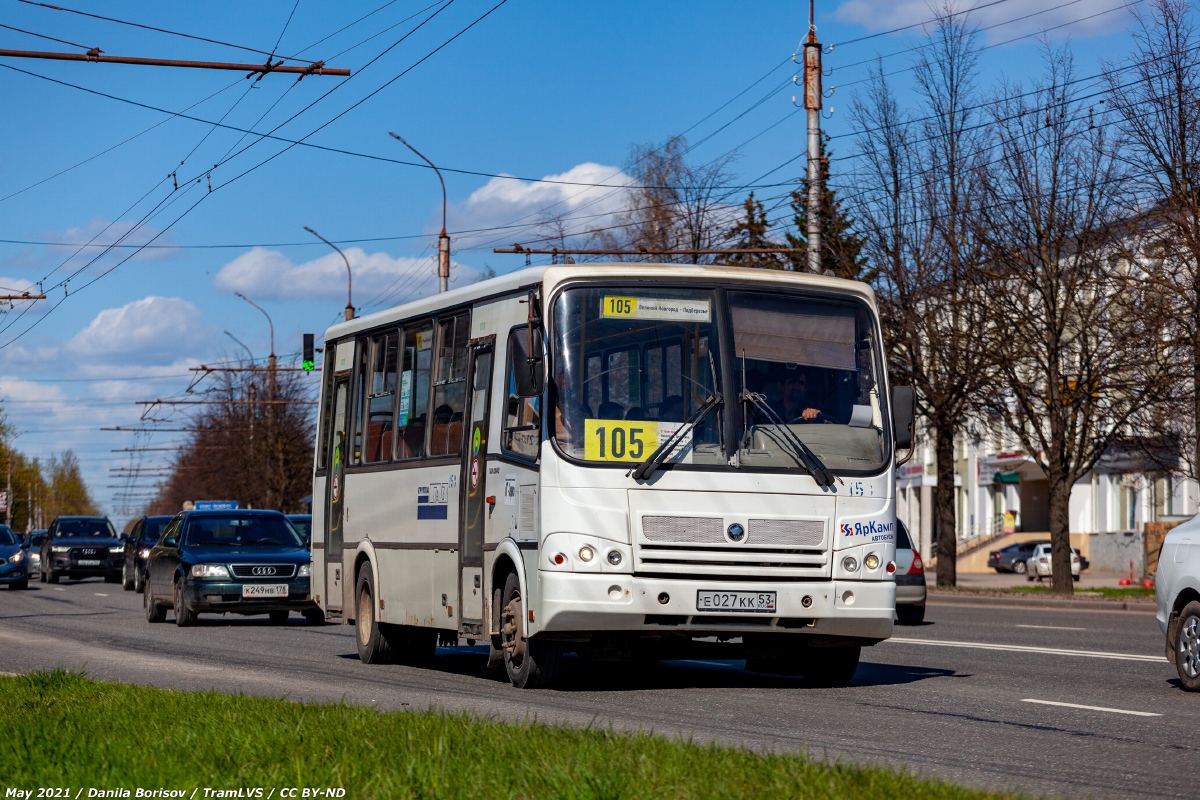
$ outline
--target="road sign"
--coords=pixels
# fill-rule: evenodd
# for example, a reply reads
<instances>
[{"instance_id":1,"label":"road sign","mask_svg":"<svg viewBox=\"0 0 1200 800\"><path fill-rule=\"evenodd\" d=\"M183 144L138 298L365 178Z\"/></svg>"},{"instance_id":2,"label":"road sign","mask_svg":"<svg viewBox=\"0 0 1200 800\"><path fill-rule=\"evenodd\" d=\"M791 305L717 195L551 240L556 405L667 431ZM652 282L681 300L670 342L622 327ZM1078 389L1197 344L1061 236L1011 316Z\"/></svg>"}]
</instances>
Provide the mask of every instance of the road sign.
<instances>
[{"instance_id":1,"label":"road sign","mask_svg":"<svg viewBox=\"0 0 1200 800\"><path fill-rule=\"evenodd\" d=\"M195 501L194 506L194 510L235 510L240 508L239 502L230 500L210 500L206 501Z\"/></svg>"}]
</instances>

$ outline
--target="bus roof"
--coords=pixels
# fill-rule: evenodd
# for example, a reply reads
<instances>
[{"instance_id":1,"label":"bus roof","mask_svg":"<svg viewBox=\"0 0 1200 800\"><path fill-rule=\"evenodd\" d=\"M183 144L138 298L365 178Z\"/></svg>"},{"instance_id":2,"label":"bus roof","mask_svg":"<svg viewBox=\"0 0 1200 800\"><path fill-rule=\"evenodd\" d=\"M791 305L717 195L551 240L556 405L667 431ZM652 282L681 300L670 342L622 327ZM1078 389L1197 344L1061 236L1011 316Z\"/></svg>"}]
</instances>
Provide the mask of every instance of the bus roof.
<instances>
[{"instance_id":1,"label":"bus roof","mask_svg":"<svg viewBox=\"0 0 1200 800\"><path fill-rule=\"evenodd\" d=\"M331 326L325 333L325 340L330 341L353 333L436 312L442 309L465 305L486 298L508 294L543 283L548 292L565 280L616 277L626 279L657 279L672 278L687 281L789 285L852 294L864 300L875 309L874 293L870 286L862 282L798 272L719 265L697 265L632 262L589 262L580 264L529 267L428 297Z\"/></svg>"}]
</instances>

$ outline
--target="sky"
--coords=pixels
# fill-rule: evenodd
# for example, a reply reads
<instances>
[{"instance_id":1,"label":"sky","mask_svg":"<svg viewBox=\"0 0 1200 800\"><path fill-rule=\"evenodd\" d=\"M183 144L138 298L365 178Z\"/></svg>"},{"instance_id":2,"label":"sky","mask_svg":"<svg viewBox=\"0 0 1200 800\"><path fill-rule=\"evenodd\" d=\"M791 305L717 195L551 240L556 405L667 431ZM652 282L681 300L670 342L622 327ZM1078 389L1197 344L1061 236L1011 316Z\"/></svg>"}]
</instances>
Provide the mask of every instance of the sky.
<instances>
[{"instance_id":1,"label":"sky","mask_svg":"<svg viewBox=\"0 0 1200 800\"><path fill-rule=\"evenodd\" d=\"M274 349L283 360L296 357L304 331L322 336L348 302L342 258L304 229L307 225L341 246L353 268L353 302L365 314L432 294L442 195L437 176L391 136L394 130L444 170L456 285L525 266L523 257L493 253L491 248L538 239L548 216L563 216L572 230L604 225L620 207L630 149L684 134L698 164L732 155L730 202L739 204L750 184L771 208L804 167L805 115L793 105L796 50L807 31L807 5L798 2L467 0L404 0L332 3L290 0L192 3L65 0L66 8L220 42L203 41L12 0L0 2L0 48L73 52L97 46L107 55L262 63L269 52L350 69L352 77L269 75L257 80L235 72L0 57L0 293L43 287L48 300L16 304L0 313L0 406L16 429L15 447L42 460L71 447L79 458L94 498L119 524L131 505L113 492L143 492L109 476L111 468L168 464L169 449L127 453L126 447L176 447L184 434L104 432L101 427L145 427L137 401L183 396L196 366L252 356L262 361L271 349L269 320L236 292L262 306L274 324ZM848 105L876 58L898 88L902 104L913 102L909 68L932 10L927 0L816 0L816 21L827 73L824 128L833 136L834 185L855 154ZM986 95L1001 81L1027 81L1037 70L1039 38L1072 46L1081 76L1126 53L1132 17L1122 0L962 0L980 31L980 91ZM185 427L184 407L154 412L160 428Z\"/></svg>"}]
</instances>

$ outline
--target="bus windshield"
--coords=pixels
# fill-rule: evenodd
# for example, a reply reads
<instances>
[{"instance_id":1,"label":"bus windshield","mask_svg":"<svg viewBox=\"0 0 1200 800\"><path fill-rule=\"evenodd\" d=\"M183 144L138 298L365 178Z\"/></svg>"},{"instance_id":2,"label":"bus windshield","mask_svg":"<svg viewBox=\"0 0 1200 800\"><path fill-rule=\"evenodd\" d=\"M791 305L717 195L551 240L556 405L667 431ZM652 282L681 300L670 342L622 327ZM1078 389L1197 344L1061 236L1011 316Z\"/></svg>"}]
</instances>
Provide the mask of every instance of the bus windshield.
<instances>
[{"instance_id":1,"label":"bus windshield","mask_svg":"<svg viewBox=\"0 0 1200 800\"><path fill-rule=\"evenodd\" d=\"M634 288L570 288L554 304L552 397L554 438L565 455L589 462L642 462L689 420L696 424L679 435L663 463L806 471L814 464L806 449L831 471L875 471L883 467L887 450L879 383L880 351L871 313L860 303L771 290L730 291L721 296L713 290L641 286ZM727 414L737 438L724 440ZM732 332L728 344L719 341L720 329ZM731 359L723 369L722 347ZM716 394L722 403L704 405Z\"/></svg>"}]
</instances>

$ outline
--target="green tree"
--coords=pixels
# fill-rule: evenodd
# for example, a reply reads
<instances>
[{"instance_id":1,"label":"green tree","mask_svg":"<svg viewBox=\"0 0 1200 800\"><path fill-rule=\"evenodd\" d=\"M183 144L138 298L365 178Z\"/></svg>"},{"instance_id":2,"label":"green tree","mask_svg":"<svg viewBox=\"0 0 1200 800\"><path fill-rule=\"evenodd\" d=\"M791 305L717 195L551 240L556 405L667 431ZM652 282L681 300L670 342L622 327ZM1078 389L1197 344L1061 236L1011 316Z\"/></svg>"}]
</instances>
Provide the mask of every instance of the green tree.
<instances>
[{"instance_id":1,"label":"green tree","mask_svg":"<svg viewBox=\"0 0 1200 800\"><path fill-rule=\"evenodd\" d=\"M820 171L823 190L820 213L822 245L821 262L824 270L842 278L869 281L875 277L875 270L869 269L867 260L863 253L864 239L855 232L854 221L844 208L834 189L830 188L829 154L827 149L828 133L822 137L820 152ZM786 233L786 246L802 251L787 254L790 269L807 272L808 244L808 198L809 182L806 178L801 181L801 188L793 192L791 205L795 230Z\"/></svg>"},{"instance_id":2,"label":"green tree","mask_svg":"<svg viewBox=\"0 0 1200 800\"><path fill-rule=\"evenodd\" d=\"M752 191L743 204L745 215L723 237L725 241L734 241L732 247L741 250L781 247L779 243L770 238L767 214L761 201L755 199ZM774 253L747 253L728 256L724 262L730 265L748 267L774 269L787 269L792 267L784 254Z\"/></svg>"},{"instance_id":3,"label":"green tree","mask_svg":"<svg viewBox=\"0 0 1200 800\"><path fill-rule=\"evenodd\" d=\"M62 453L61 457L51 457L48 462L49 486L47 501L47 519L62 515L89 515L98 513L97 508L82 477L79 462L72 450L68 449Z\"/></svg>"}]
</instances>

